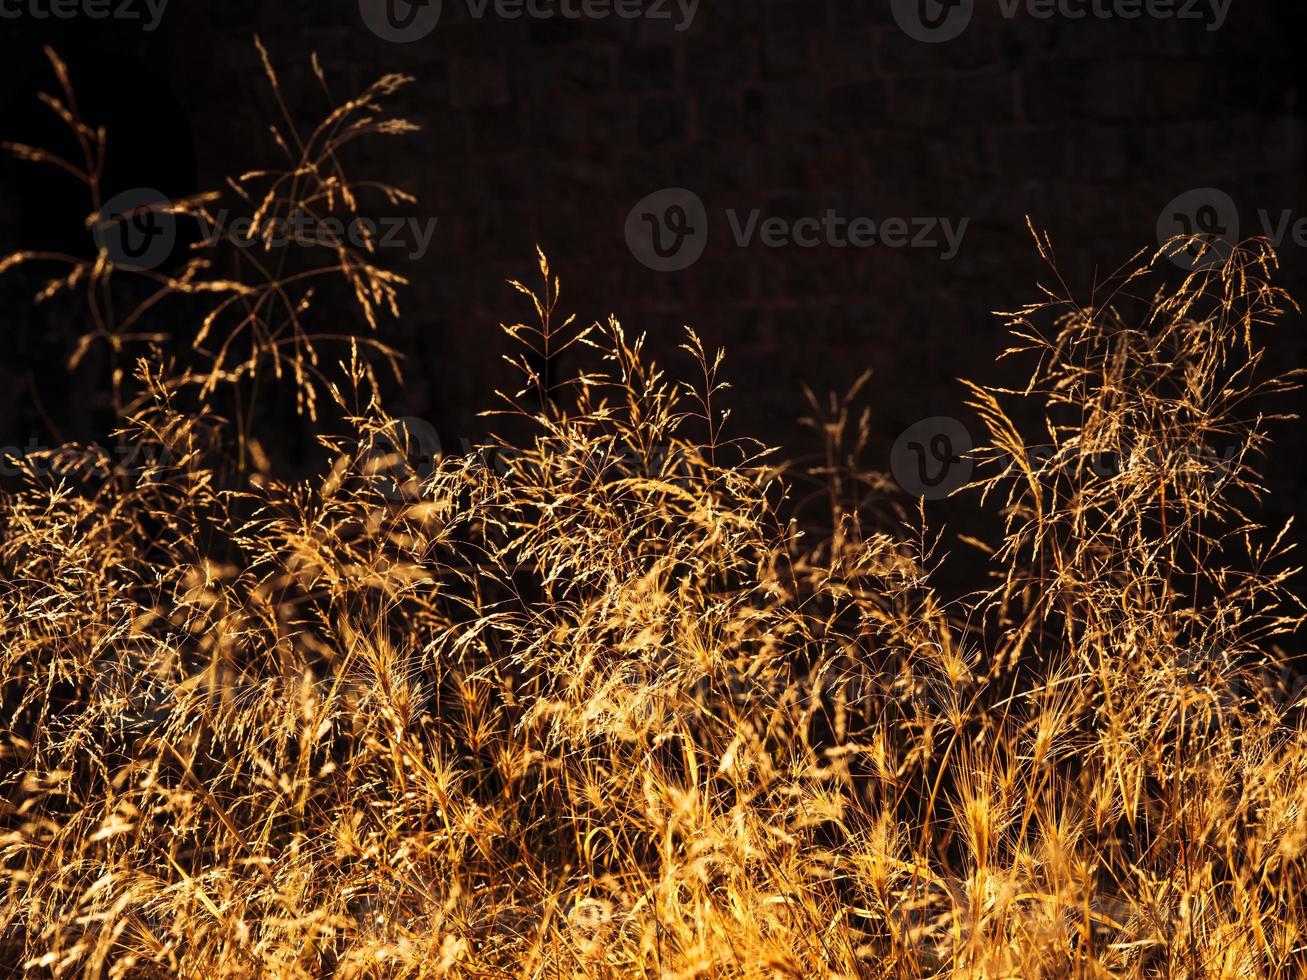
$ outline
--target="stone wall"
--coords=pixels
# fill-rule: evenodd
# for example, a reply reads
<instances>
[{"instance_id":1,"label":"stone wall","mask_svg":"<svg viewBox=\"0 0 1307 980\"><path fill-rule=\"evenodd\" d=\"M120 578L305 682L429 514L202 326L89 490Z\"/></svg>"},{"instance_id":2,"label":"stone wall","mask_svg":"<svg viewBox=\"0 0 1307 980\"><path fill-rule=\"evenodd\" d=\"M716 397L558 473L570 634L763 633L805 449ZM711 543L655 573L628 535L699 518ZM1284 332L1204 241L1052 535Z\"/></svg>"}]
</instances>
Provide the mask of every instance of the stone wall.
<instances>
[{"instance_id":1,"label":"stone wall","mask_svg":"<svg viewBox=\"0 0 1307 980\"><path fill-rule=\"evenodd\" d=\"M0 110L9 119L48 76L33 56L33 42L53 32L127 134L118 145L122 185L208 186L271 157L268 124L277 117L250 38L260 34L283 73L289 101L310 119L324 106L307 59L316 50L337 97L349 94L388 70L416 77L397 104L424 131L410 140L381 142L360 166L420 196L412 218L438 221L429 250L414 259L399 249L385 260L414 279L403 317L385 336L410 355L400 410L433 420L447 445L482 431L477 414L505 382L497 324L525 312L502 281L531 274L535 243L544 246L564 283L564 303L586 320L612 313L670 353L689 323L712 345L726 345L736 408L735 430L798 449L810 447L794 421L805 411L800 387L843 388L869 367L880 463L902 429L924 416L964 415L957 377L1000 378L993 361L1006 342L992 311L1032 300L1041 271L1024 216L1053 237L1064 280L1081 293L1155 239L1159 217L1179 194L1207 186L1227 192L1246 235L1258 230L1260 210L1306 216L1300 58L1304 15L1292 0L1236 0L1216 30L1211 4L1178 0L1169 18L1141 0L1101 0L1080 20L1031 0L1008 17L1009 0L977 0L965 30L942 44L919 41L900 22L914 6L877 0L703 0L687 25L672 3L669 16L543 18L445 0L439 24L421 40L394 44L370 31L357 1L172 0L154 32L119 22L4 21L5 77ZM632 207L665 188L686 188L703 205L707 239L698 260L676 272L649 268L626 240ZM916 239L923 218L967 222L955 256L937 247L841 246L811 220L832 212L838 220L904 218ZM56 384L57 334L26 338L6 372L16 438L34 424L20 390L33 358L46 387ZM11 247L22 229L42 226L48 204L7 167L0 202L0 241ZM1284 250L1285 282L1304 296L1304 250L1290 241ZM1287 481L1303 443L1294 435L1271 465ZM1282 363L1304 363L1298 321L1286 330ZM970 3L925 1L928 13L965 17ZM742 246L733 231L758 211L759 235ZM806 243L770 246L786 236L770 219L779 218ZM16 285L0 292L17 311Z\"/></svg>"}]
</instances>

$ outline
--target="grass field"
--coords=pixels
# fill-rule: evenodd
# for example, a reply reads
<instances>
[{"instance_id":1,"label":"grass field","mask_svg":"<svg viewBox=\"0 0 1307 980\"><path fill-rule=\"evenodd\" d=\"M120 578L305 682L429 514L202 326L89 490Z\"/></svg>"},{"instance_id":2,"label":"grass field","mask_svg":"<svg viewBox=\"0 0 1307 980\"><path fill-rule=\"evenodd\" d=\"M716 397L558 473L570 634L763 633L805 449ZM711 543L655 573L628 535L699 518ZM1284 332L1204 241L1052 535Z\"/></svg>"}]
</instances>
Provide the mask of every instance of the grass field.
<instances>
[{"instance_id":1,"label":"grass field","mask_svg":"<svg viewBox=\"0 0 1307 980\"><path fill-rule=\"evenodd\" d=\"M103 355L125 445L145 448L129 468L83 447L72 471L37 453L0 504L0 769L4 783L0 891L7 963L61 976L871 977L1298 976L1307 964L1307 737L1290 660L1302 614L1286 530L1258 524L1259 466L1295 378L1263 362L1264 336L1292 301L1275 287L1275 255L1256 240L1178 280L1165 257L1144 254L1084 303L1058 278L1048 242L1049 286L1006 318L1029 384L1019 392L969 385L978 431L975 483L960 494L990 516L973 592L947 600L931 586L943 530L868 462L893 441L850 395L811 402L820 466L792 465L728 421L730 363L687 331L681 362L659 367L618 323L575 323L545 258L517 291L525 322L508 327L521 389L486 398L499 441L469 453L413 453L411 426L386 414L383 391L401 358L381 342L405 285L365 248L329 241L284 265L257 249L200 249L179 272L130 272L109 260L18 253L0 265L58 264L48 295L85 294L87 335L73 356ZM288 160L234 182L258 230L293 212L356 214L366 193L402 203L401 192L353 183L339 164L355 140L399 138L412 127L387 115L384 102L406 79L391 75L305 133L277 122ZM287 482L258 432L256 401L285 400L320 441L321 473ZM98 209L102 134L81 122L68 89L49 100L81 141L85 161L53 161L37 148L14 148L34 161L74 168ZM200 311L165 351L151 317L177 307ZM338 286L364 329L341 337L329 304ZM149 291L132 313L109 300L128 275ZM176 217L213 207L208 196L170 205Z\"/></svg>"}]
</instances>

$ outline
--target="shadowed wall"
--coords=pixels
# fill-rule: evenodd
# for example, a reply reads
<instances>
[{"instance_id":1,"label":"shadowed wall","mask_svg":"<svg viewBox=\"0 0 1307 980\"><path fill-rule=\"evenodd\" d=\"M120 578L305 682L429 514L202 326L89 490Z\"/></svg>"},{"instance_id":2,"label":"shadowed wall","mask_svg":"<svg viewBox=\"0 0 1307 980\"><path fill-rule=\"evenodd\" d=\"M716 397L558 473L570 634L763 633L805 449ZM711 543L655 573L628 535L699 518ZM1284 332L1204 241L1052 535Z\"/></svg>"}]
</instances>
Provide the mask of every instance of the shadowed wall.
<instances>
[{"instance_id":1,"label":"shadowed wall","mask_svg":"<svg viewBox=\"0 0 1307 980\"><path fill-rule=\"evenodd\" d=\"M932 45L908 36L885 4L804 0L705 0L684 31L673 6L671 19L505 19L447 0L438 27L414 43L388 43L368 29L355 2L172 2L154 32L129 24L5 20L0 116L23 138L56 132L32 107L35 91L53 84L36 42L51 38L75 68L89 119L109 125L112 183L186 193L275 158L267 126L278 117L250 38L261 35L282 74L289 102L310 121L326 107L308 64L315 50L339 99L391 70L416 76L396 105L424 130L412 139L374 142L375 154L353 166L416 193L421 203L403 216L437 225L428 246L387 250L383 263L413 278L403 318L382 336L409 356L395 411L432 420L448 447L481 433L492 389L507 384L497 323L525 314L503 280L531 276L538 241L564 280L564 305L586 320L614 313L670 353L686 323L729 352L726 373L735 386L733 429L800 452L815 448L795 423L805 408L799 387L844 388L868 367L876 373L867 396L877 422L873 461L884 467L896 435L928 416L965 416L957 376L1002 377L992 360L1006 343L994 311L1032 300L1041 270L1023 216L1053 236L1064 280L1080 294L1157 237L1157 221L1169 202L1192 188L1219 187L1235 202L1244 235L1281 216L1307 217L1299 58L1303 17L1295 4L1240 0L1218 31L1199 21L1005 17L985 2L957 39ZM43 413L72 435L95 430L105 406L61 369L78 326L31 309L32 280L5 279L4 444L47 438ZM736 242L734 223L823 216L966 220L965 231L951 260L937 247L850 247ZM689 189L703 202L710 234L700 259L679 272L650 270L630 251L623 231L635 203L668 186ZM0 199L0 244L60 244L79 238L85 209L66 180L7 162ZM1269 468L1283 486L1296 471L1303 441L1287 431ZM1301 297L1307 276L1303 247L1284 244L1285 283ZM1285 365L1303 363L1300 322L1287 326L1277 355ZM1271 498L1270 507L1287 517L1302 499L1293 492Z\"/></svg>"}]
</instances>

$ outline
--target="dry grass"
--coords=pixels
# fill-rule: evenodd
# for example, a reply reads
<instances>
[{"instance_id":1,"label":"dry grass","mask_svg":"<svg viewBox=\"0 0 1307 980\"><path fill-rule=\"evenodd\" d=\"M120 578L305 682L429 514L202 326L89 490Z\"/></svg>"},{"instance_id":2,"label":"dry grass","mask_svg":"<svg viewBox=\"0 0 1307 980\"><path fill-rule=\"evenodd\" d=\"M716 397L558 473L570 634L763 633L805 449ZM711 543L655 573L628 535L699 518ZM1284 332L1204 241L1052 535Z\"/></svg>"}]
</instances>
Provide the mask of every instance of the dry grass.
<instances>
[{"instance_id":1,"label":"dry grass","mask_svg":"<svg viewBox=\"0 0 1307 980\"><path fill-rule=\"evenodd\" d=\"M1275 257L1259 242L1177 284L1147 255L1084 304L1062 286L1009 318L1032 381L1022 392L971 387L985 427L976 497L1002 513L988 550L994 580L963 602L947 603L931 588L932 538L919 516L898 520L888 480L859 463L875 426L846 399L834 399L813 422L828 442L822 466L801 474L753 443L726 438L721 360L687 334L688 382L662 372L615 321L582 328L560 314L557 280L541 257L530 323L512 326L524 385L497 408L514 442L415 468L405 459L403 426L384 412L373 367L397 362L379 343L315 331L318 279L344 279L366 324L391 310L402 281L347 244L323 243L321 263L284 270L256 248L220 277L210 248L178 274L148 274L143 308L113 320L108 259L18 255L67 265L48 292L85 289L92 313L87 338L139 367L112 375L127 438L155 449L140 473L102 467L54 478L29 457L24 488L5 495L0 584L4 799L1 907L12 962L57 975L126 976L1291 976L1304 968L1307 733L1284 663L1301 617L1281 530L1257 525L1258 470L1276 397L1296 382L1264 367L1261 336L1288 301L1272 284ZM285 119L286 168L238 182L258 223L297 207L354 211L361 192L337 164L346 141L406 131L380 104L404 79L387 78L304 137ZM258 388L289 391L308 424L332 412L351 432L321 437L332 464L317 481L279 483L249 422ZM151 351L150 313L177 297L206 305L193 360L179 364ZM67 93L55 102L84 140L93 197L98 142ZM1016 424L1032 405L1046 421L1040 432ZM816 479L825 492L799 501L798 481Z\"/></svg>"}]
</instances>

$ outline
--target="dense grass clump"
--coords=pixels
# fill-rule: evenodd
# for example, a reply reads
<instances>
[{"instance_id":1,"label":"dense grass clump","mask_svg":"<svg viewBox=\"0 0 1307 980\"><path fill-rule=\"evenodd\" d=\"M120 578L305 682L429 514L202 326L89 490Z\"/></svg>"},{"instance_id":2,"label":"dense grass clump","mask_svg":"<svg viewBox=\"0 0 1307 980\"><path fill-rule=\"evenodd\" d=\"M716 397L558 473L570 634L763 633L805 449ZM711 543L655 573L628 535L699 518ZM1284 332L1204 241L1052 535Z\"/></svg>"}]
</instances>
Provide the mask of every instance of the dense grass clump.
<instances>
[{"instance_id":1,"label":"dense grass clump","mask_svg":"<svg viewBox=\"0 0 1307 980\"><path fill-rule=\"evenodd\" d=\"M148 291L134 312L112 316L113 261L20 253L2 264L63 263L45 293L85 290L92 325L76 356L104 348L125 441L149 449L128 469L83 448L74 471L28 456L22 485L0 502L0 727L4 797L0 898L8 961L57 975L205 976L1287 976L1304 969L1307 732L1286 664L1301 616L1283 531L1258 525L1259 463L1277 397L1297 381L1263 368L1263 334L1285 308L1269 246L1255 241L1175 282L1162 256L1143 257L1089 305L1052 290L1008 318L1031 381L1022 391L970 387L984 429L972 499L999 516L984 549L992 576L962 601L945 602L931 585L935 537L862 458L885 437L850 398L815 403L823 463L805 472L728 431L723 359L686 334L686 380L660 369L616 320L584 327L561 314L558 281L541 256L528 322L508 327L523 385L491 408L505 436L470 453L417 456L411 424L387 415L378 367L397 371L398 355L371 337L404 286L363 248L327 239L288 269L262 251L211 242L177 272L131 273ZM259 230L294 211L352 214L375 185L350 182L339 162L352 140L407 132L381 104L406 79L388 76L309 133L278 129L289 163L232 183ZM255 397L286 399L319 434L325 465L318 478L285 482L255 431ZM341 282L362 326L356 337L314 327L328 282ZM69 91L51 101L81 139L94 206L104 135L81 123ZM151 316L199 307L193 336L169 320L189 358L162 354ZM167 206L179 217L214 206L208 196Z\"/></svg>"}]
</instances>

